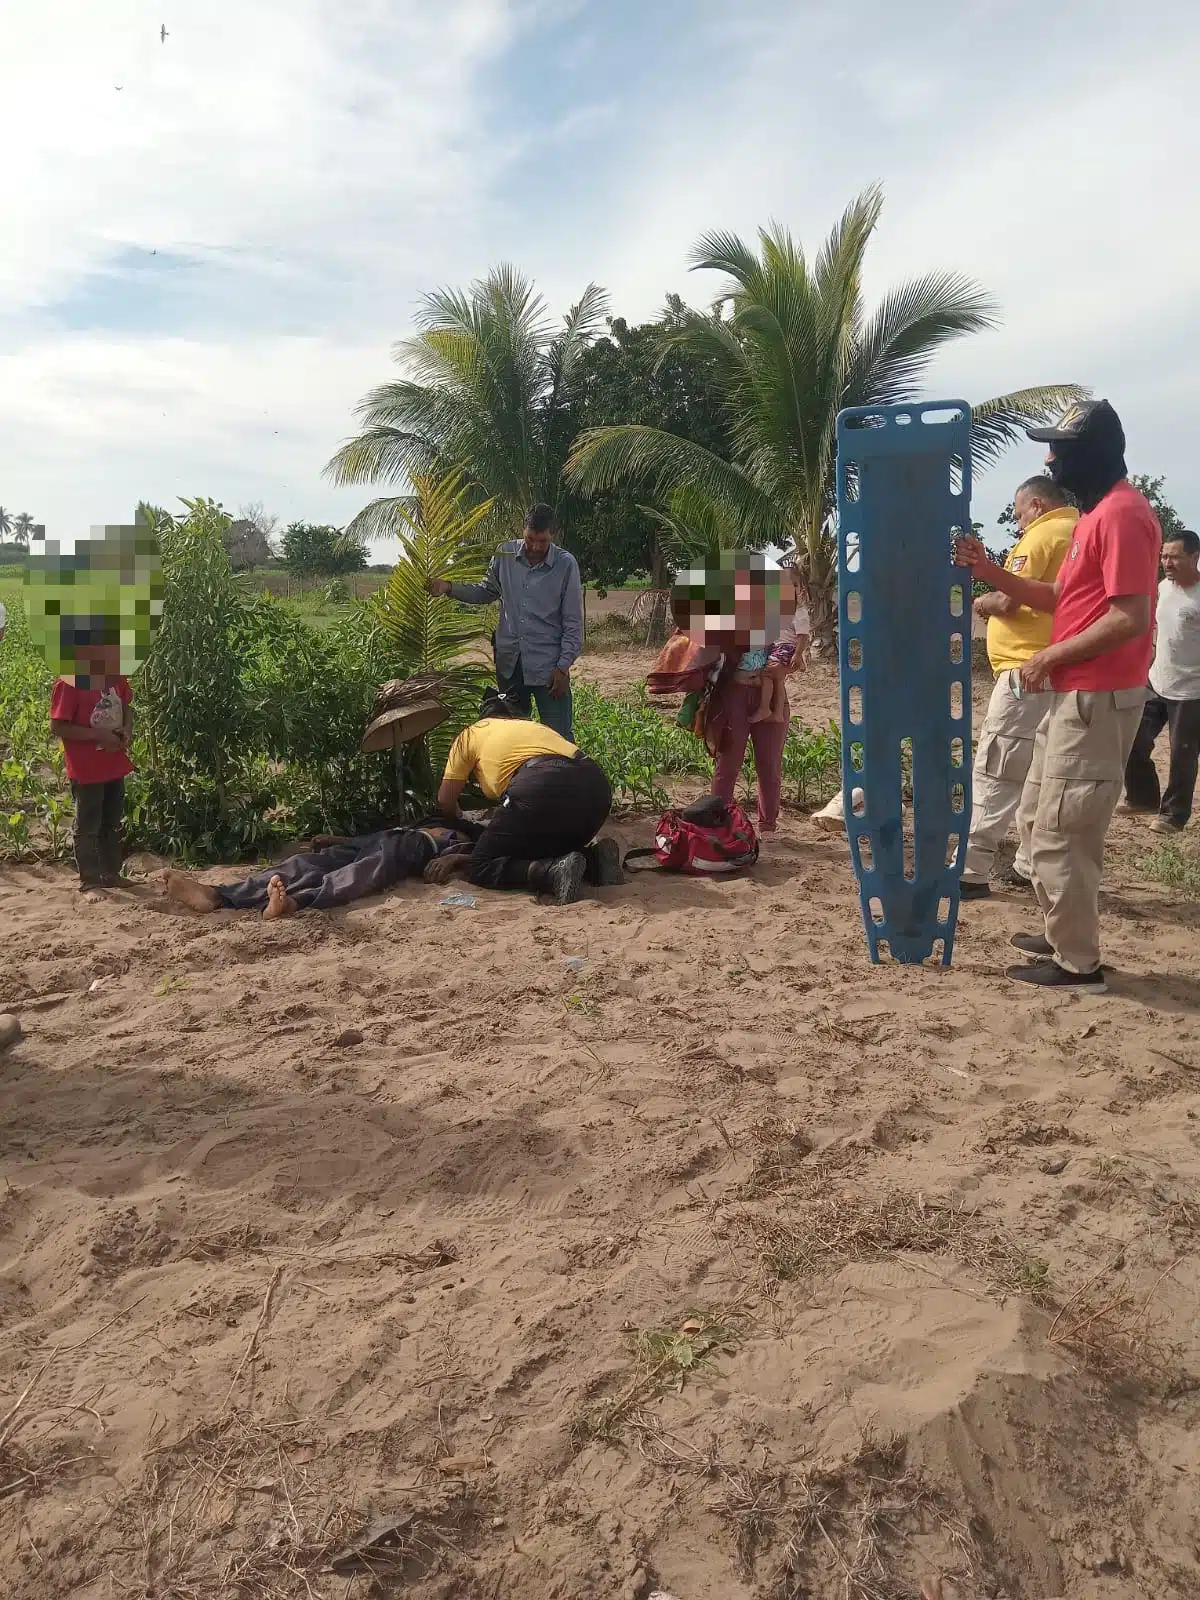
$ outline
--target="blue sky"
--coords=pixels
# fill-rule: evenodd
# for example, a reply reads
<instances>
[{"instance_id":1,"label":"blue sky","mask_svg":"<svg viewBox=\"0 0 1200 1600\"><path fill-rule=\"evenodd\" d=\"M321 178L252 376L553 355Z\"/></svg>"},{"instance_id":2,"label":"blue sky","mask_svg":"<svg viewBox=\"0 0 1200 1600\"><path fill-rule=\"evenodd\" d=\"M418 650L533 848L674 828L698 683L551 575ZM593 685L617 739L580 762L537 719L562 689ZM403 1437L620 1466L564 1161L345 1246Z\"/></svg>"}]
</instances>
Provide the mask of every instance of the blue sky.
<instances>
[{"instance_id":1,"label":"blue sky","mask_svg":"<svg viewBox=\"0 0 1200 1600\"><path fill-rule=\"evenodd\" d=\"M424 290L468 281L502 258L518 263L560 309L592 278L609 288L615 311L634 320L655 313L668 289L705 301L712 284L687 272L687 251L702 228L752 230L774 216L815 245L858 189L881 180L888 202L872 252L868 291L934 266L969 272L1001 300L1006 325L944 354L930 392L976 398L1033 381L1077 380L1112 398L1126 422L1131 468L1166 475L1171 498L1194 525L1200 518L1200 470L1192 440L1192 363L1200 332L1200 122L1193 104L1200 60L1200 14L1181 0L1065 0L1051 10L1028 0L861 0L853 7L787 0L153 0L46 0L0 12L6 143L0 181L0 502L68 538L94 523L126 520L136 500L209 493L232 508L254 499L285 519L347 520L367 495L330 487L320 469L352 425L356 399L391 372L389 353ZM990 522L1039 453L1020 448L978 482L975 514Z\"/></svg>"}]
</instances>

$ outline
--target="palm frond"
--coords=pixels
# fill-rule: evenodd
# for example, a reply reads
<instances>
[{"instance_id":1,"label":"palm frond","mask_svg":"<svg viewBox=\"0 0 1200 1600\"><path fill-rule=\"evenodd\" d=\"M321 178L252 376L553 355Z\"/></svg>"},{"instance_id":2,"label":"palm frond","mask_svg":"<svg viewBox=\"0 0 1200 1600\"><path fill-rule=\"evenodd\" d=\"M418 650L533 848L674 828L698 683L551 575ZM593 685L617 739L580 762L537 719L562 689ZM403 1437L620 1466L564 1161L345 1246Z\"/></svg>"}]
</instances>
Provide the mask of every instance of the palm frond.
<instances>
[{"instance_id":1,"label":"palm frond","mask_svg":"<svg viewBox=\"0 0 1200 1600\"><path fill-rule=\"evenodd\" d=\"M672 493L688 485L720 507L744 542L757 546L786 538L779 506L738 468L697 444L659 429L634 424L585 430L576 440L563 475L568 484L586 494L621 488L647 493L664 505Z\"/></svg>"},{"instance_id":2,"label":"palm frond","mask_svg":"<svg viewBox=\"0 0 1200 1600\"><path fill-rule=\"evenodd\" d=\"M990 296L974 281L955 272L934 272L891 289L858 334L855 350L846 374L843 405L894 404L915 397L933 356L942 345L956 338L998 325L998 308Z\"/></svg>"},{"instance_id":3,"label":"palm frond","mask_svg":"<svg viewBox=\"0 0 1200 1600\"><path fill-rule=\"evenodd\" d=\"M391 500L392 533L402 539L402 555L375 602L374 615L400 669L406 673L440 671L463 664L461 658L487 635L490 625L485 609L461 607L428 594L427 583L431 577L477 582L486 570L490 552L477 535L494 509L490 501L479 502L460 468L438 480L416 474L412 498Z\"/></svg>"},{"instance_id":4,"label":"palm frond","mask_svg":"<svg viewBox=\"0 0 1200 1600\"><path fill-rule=\"evenodd\" d=\"M972 406L971 442L973 463L976 470L983 470L997 461L1007 448L1022 440L1025 428L1039 426L1055 419L1071 404L1089 397L1091 390L1075 384L1053 384L1027 388L989 399Z\"/></svg>"},{"instance_id":5,"label":"palm frond","mask_svg":"<svg viewBox=\"0 0 1200 1600\"><path fill-rule=\"evenodd\" d=\"M721 507L690 483L672 492L663 507L640 506L640 510L658 523L660 548L668 564L675 570L690 566L719 566L722 551L741 547L742 541L735 526Z\"/></svg>"}]
</instances>

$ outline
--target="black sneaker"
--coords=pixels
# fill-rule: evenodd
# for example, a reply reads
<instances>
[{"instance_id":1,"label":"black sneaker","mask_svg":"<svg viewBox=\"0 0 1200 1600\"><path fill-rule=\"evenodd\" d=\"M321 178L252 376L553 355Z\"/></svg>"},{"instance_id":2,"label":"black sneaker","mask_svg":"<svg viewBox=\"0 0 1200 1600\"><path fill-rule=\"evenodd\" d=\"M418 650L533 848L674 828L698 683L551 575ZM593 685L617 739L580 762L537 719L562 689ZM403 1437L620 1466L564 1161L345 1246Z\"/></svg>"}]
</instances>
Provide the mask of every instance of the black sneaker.
<instances>
[{"instance_id":1,"label":"black sneaker","mask_svg":"<svg viewBox=\"0 0 1200 1600\"><path fill-rule=\"evenodd\" d=\"M1053 945L1043 936L1039 935L1015 934L1010 941L1013 947L1028 954L1039 957L1053 957L1054 953Z\"/></svg>"},{"instance_id":2,"label":"black sneaker","mask_svg":"<svg viewBox=\"0 0 1200 1600\"><path fill-rule=\"evenodd\" d=\"M624 880L621 864L621 845L614 839L605 837L599 839L584 852L588 864L587 878L590 883L598 887L620 886Z\"/></svg>"},{"instance_id":3,"label":"black sneaker","mask_svg":"<svg viewBox=\"0 0 1200 1600\"><path fill-rule=\"evenodd\" d=\"M1071 972L1051 960L1024 966L1017 966L1007 969L1006 976L1013 980L1060 992L1079 992L1103 995L1107 990L1103 969L1099 967L1089 974L1079 974Z\"/></svg>"},{"instance_id":4,"label":"black sneaker","mask_svg":"<svg viewBox=\"0 0 1200 1600\"><path fill-rule=\"evenodd\" d=\"M583 853L575 851L550 861L546 874L546 889L555 904L562 905L573 903L580 898L580 889L586 869L586 859Z\"/></svg>"},{"instance_id":5,"label":"black sneaker","mask_svg":"<svg viewBox=\"0 0 1200 1600\"><path fill-rule=\"evenodd\" d=\"M1010 867L998 875L997 882L1005 888L1015 890L1029 892L1033 889L1032 879L1018 872L1015 867Z\"/></svg>"},{"instance_id":6,"label":"black sneaker","mask_svg":"<svg viewBox=\"0 0 1200 1600\"><path fill-rule=\"evenodd\" d=\"M990 884L987 882L960 880L960 899L965 900L981 899L990 897L991 893Z\"/></svg>"}]
</instances>

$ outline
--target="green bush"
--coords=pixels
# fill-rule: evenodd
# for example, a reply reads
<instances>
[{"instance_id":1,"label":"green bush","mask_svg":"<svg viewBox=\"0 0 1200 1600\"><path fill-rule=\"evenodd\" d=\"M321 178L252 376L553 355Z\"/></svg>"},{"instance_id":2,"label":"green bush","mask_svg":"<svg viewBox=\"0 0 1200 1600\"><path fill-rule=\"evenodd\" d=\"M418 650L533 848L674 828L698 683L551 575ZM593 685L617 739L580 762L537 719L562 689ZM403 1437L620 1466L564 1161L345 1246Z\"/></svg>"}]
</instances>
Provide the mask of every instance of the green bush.
<instances>
[{"instance_id":1,"label":"green bush","mask_svg":"<svg viewBox=\"0 0 1200 1600\"><path fill-rule=\"evenodd\" d=\"M1140 869L1147 876L1171 888L1192 896L1200 896L1200 852L1194 840L1187 843L1173 840L1165 840L1140 862Z\"/></svg>"}]
</instances>

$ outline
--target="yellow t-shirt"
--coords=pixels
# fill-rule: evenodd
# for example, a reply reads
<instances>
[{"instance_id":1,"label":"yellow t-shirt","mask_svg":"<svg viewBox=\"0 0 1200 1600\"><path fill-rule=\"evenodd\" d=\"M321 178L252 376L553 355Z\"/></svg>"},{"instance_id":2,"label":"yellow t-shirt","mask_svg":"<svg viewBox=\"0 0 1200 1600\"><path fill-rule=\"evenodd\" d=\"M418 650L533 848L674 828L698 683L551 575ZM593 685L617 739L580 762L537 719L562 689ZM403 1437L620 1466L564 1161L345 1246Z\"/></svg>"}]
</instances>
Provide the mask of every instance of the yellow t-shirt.
<instances>
[{"instance_id":1,"label":"yellow t-shirt","mask_svg":"<svg viewBox=\"0 0 1200 1600\"><path fill-rule=\"evenodd\" d=\"M1004 566L1007 571L1037 581L1053 584L1070 547L1080 512L1073 507L1064 506L1046 513L1030 523L1009 554ZM987 629L987 646L990 663L995 674L1019 667L1050 643L1053 615L1023 606L1010 615L989 617Z\"/></svg>"},{"instance_id":2,"label":"yellow t-shirt","mask_svg":"<svg viewBox=\"0 0 1200 1600\"><path fill-rule=\"evenodd\" d=\"M505 793L516 771L527 759L539 755L575 756L578 747L541 723L525 719L485 718L464 729L451 747L443 777L450 781L466 781L473 773L485 796L499 800Z\"/></svg>"}]
</instances>

